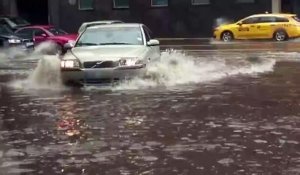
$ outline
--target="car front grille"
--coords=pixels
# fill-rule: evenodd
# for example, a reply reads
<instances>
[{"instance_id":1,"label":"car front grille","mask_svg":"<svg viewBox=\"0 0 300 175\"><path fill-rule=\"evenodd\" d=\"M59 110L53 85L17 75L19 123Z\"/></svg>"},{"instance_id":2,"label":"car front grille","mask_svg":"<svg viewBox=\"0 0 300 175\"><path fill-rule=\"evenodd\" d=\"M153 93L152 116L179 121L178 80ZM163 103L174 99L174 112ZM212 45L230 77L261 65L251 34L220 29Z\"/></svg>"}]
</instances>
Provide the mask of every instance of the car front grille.
<instances>
[{"instance_id":1,"label":"car front grille","mask_svg":"<svg viewBox=\"0 0 300 175\"><path fill-rule=\"evenodd\" d=\"M90 62L84 62L83 65L84 68L113 68L118 66L119 64L119 62L113 61L92 61Z\"/></svg>"}]
</instances>

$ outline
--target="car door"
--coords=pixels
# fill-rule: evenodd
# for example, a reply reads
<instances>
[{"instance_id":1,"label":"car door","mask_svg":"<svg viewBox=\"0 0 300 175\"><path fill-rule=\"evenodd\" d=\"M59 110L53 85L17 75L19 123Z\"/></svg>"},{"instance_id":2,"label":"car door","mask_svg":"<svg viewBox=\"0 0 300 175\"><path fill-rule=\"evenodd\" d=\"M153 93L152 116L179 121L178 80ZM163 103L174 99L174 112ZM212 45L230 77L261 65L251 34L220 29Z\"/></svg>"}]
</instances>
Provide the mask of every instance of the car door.
<instances>
[{"instance_id":1,"label":"car door","mask_svg":"<svg viewBox=\"0 0 300 175\"><path fill-rule=\"evenodd\" d=\"M155 60L160 58L160 48L157 44L157 46L147 46L149 49L149 57L151 60ZM146 43L150 41L150 40L154 38L152 33L150 29L148 27L144 26L143 25L143 30L145 35Z\"/></svg>"},{"instance_id":2,"label":"car door","mask_svg":"<svg viewBox=\"0 0 300 175\"><path fill-rule=\"evenodd\" d=\"M43 42L47 41L47 39L49 36L44 30L37 28L36 27L33 31L34 41L35 39L35 44L39 44Z\"/></svg>"},{"instance_id":3,"label":"car door","mask_svg":"<svg viewBox=\"0 0 300 175\"><path fill-rule=\"evenodd\" d=\"M270 37L270 33L272 36L272 30L276 24L276 18L271 16L263 16L259 18L259 22L255 25L257 31L256 34L255 38L260 39L265 39Z\"/></svg>"},{"instance_id":4,"label":"car door","mask_svg":"<svg viewBox=\"0 0 300 175\"><path fill-rule=\"evenodd\" d=\"M257 33L257 28L256 26L259 20L259 17L250 17L244 20L239 23L238 24L237 35L238 35L237 37L241 39L252 39L256 37Z\"/></svg>"}]
</instances>

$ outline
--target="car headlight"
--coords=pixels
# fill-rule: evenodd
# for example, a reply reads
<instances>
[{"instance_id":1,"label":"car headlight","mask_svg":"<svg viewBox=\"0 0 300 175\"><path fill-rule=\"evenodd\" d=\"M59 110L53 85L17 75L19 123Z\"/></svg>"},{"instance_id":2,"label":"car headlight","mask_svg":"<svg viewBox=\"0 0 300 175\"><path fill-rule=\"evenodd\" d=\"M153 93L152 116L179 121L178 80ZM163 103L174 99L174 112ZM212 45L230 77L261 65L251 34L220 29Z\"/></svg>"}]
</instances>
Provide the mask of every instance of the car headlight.
<instances>
[{"instance_id":1,"label":"car headlight","mask_svg":"<svg viewBox=\"0 0 300 175\"><path fill-rule=\"evenodd\" d=\"M66 43L69 43L73 48L75 46L75 42L77 41L72 40L68 40L68 42Z\"/></svg>"},{"instance_id":2,"label":"car headlight","mask_svg":"<svg viewBox=\"0 0 300 175\"><path fill-rule=\"evenodd\" d=\"M63 69L67 69L80 68L80 64L78 60L62 60L61 63L61 68Z\"/></svg>"},{"instance_id":3,"label":"car headlight","mask_svg":"<svg viewBox=\"0 0 300 175\"><path fill-rule=\"evenodd\" d=\"M137 58L121 58L119 61L119 66L132 66L139 65L143 65L143 63L141 59Z\"/></svg>"},{"instance_id":4,"label":"car headlight","mask_svg":"<svg viewBox=\"0 0 300 175\"><path fill-rule=\"evenodd\" d=\"M16 44L21 43L21 40L19 39L10 39L7 41L11 44Z\"/></svg>"}]
</instances>

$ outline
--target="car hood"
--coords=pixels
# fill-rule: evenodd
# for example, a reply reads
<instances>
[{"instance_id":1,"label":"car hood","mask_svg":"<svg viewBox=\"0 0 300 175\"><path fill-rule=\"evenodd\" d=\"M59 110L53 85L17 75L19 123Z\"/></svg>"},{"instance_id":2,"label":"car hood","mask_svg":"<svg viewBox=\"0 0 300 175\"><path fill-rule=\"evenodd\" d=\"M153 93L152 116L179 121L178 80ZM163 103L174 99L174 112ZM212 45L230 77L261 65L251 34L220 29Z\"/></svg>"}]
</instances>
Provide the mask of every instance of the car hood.
<instances>
[{"instance_id":1,"label":"car hood","mask_svg":"<svg viewBox=\"0 0 300 175\"><path fill-rule=\"evenodd\" d=\"M230 28L236 26L236 23L232 23L230 24L224 24L219 26L218 28Z\"/></svg>"},{"instance_id":2,"label":"car hood","mask_svg":"<svg viewBox=\"0 0 300 175\"><path fill-rule=\"evenodd\" d=\"M141 45L142 46L97 46L81 47L77 47L73 48L71 52L75 56L83 62L88 61L93 61L106 60L117 61L121 58L143 58L147 51L147 48Z\"/></svg>"},{"instance_id":3,"label":"car hood","mask_svg":"<svg viewBox=\"0 0 300 175\"><path fill-rule=\"evenodd\" d=\"M18 33L13 34L18 37L23 39L27 39L32 40L33 39L32 35L24 34Z\"/></svg>"},{"instance_id":4,"label":"car hood","mask_svg":"<svg viewBox=\"0 0 300 175\"><path fill-rule=\"evenodd\" d=\"M9 39L21 39L21 38L14 34L0 34L1 37Z\"/></svg>"},{"instance_id":5,"label":"car hood","mask_svg":"<svg viewBox=\"0 0 300 175\"><path fill-rule=\"evenodd\" d=\"M60 40L65 41L74 40L75 41L77 37L77 34L69 34L65 35L60 35L48 37L51 39L56 40Z\"/></svg>"}]
</instances>

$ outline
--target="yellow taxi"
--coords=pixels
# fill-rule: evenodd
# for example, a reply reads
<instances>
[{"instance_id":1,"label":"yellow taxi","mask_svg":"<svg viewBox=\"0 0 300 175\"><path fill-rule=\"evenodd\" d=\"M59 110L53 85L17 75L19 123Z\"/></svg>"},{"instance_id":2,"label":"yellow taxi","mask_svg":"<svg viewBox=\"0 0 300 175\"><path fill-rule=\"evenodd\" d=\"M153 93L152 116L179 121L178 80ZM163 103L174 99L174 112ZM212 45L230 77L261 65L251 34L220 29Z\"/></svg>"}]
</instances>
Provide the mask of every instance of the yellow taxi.
<instances>
[{"instance_id":1,"label":"yellow taxi","mask_svg":"<svg viewBox=\"0 0 300 175\"><path fill-rule=\"evenodd\" d=\"M222 25L214 29L214 38L227 42L236 39L273 39L276 41L282 41L287 40L290 38L295 38L300 36L300 21L295 14L256 14L242 19L235 23Z\"/></svg>"}]
</instances>

